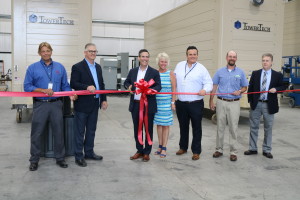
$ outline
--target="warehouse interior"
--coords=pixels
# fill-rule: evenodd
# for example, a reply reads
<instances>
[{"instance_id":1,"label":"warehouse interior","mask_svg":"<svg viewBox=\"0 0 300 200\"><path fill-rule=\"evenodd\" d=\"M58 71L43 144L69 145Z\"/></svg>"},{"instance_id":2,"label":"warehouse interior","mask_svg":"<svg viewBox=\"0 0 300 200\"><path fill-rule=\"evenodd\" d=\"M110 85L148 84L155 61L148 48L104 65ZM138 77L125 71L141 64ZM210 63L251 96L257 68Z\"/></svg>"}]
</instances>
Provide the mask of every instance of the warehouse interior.
<instances>
[{"instance_id":1,"label":"warehouse interior","mask_svg":"<svg viewBox=\"0 0 300 200\"><path fill-rule=\"evenodd\" d=\"M249 79L251 72L261 68L261 55L268 52L274 55L273 69L283 73L285 82L289 90L300 89L300 0L135 0L0 0L0 92L23 92L23 82L27 67L40 59L37 52L38 44L45 41L49 42L53 48L53 58L65 66L69 79L72 65L83 59L84 44L91 42L95 43L98 51L96 61L101 65L107 90L125 90L123 83L130 69L140 66L137 59L139 50L145 48L150 52L150 66L157 68L156 55L161 52L167 52L171 59L169 69L174 70L177 63L186 59L185 51L188 46L193 45L197 46L199 51L199 62L207 68L211 77L221 67L226 65L225 54L230 50L235 50L238 55L237 65L243 69ZM0 97L1 120L0 165L0 200L29 199L180 199L205 199L209 200L224 199L297 199L300 195L298 183L300 166L299 147L299 126L300 92L288 92L280 95L280 112L275 116L274 133L274 160L266 160L260 155L249 158L243 157L243 151L247 150L249 133L249 105L245 94L241 102L241 114L239 126L239 159L237 163L231 163L226 157L216 161L211 156L214 151L216 128L210 117L203 119L203 137L204 151L199 162L190 161L190 154L179 157L174 154L178 148L179 132L179 125L174 111L174 124L171 128L168 156L164 160L152 155L150 163L134 162L128 160L134 149L133 127L128 109L129 99L127 95L108 95L109 110L99 112L95 149L105 156L102 162L91 161L86 169L80 169L75 165L72 153L66 158L70 168L63 170L56 167L51 156L45 154L37 173L28 172L28 165L32 108L32 97ZM205 97L205 107L208 108L208 97ZM158 137L154 136L154 146Z\"/></svg>"}]
</instances>

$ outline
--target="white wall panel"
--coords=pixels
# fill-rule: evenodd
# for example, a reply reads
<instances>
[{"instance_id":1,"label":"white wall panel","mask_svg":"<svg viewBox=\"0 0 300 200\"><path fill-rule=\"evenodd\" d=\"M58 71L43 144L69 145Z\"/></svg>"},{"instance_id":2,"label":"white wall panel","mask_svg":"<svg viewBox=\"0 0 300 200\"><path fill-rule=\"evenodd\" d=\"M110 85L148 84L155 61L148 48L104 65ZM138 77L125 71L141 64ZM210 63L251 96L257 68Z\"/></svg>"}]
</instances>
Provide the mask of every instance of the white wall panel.
<instances>
[{"instance_id":1,"label":"white wall panel","mask_svg":"<svg viewBox=\"0 0 300 200\"><path fill-rule=\"evenodd\" d=\"M0 9L0 14L9 15L11 15L11 0L1 0Z\"/></svg>"},{"instance_id":2,"label":"white wall panel","mask_svg":"<svg viewBox=\"0 0 300 200\"><path fill-rule=\"evenodd\" d=\"M144 41L142 40L119 39L116 38L93 38L93 42L97 45L98 53L100 55L116 55L116 52L129 52L130 57L131 56L134 56L138 54L138 51L142 48L143 48Z\"/></svg>"},{"instance_id":3,"label":"white wall panel","mask_svg":"<svg viewBox=\"0 0 300 200\"><path fill-rule=\"evenodd\" d=\"M300 2L299 0L295 0L286 4L285 9L284 25L283 42L283 56L289 56L300 55L300 6Z\"/></svg>"},{"instance_id":4,"label":"white wall panel","mask_svg":"<svg viewBox=\"0 0 300 200\"><path fill-rule=\"evenodd\" d=\"M18 65L18 71L13 71L13 91L23 91L23 82L27 66L41 59L38 53L38 46L40 43L45 41L51 44L53 51L52 59L63 64L67 70L68 76L70 76L71 66L83 58L83 50L86 43L91 42L91 26L92 16L90 12L91 8L91 0L14 0L13 3L13 50L13 65ZM75 22L71 25L47 23L40 23L41 16L50 19L55 19L64 18L64 20L72 20ZM12 104L29 104L32 102L24 102L24 99L12 98ZM29 20L29 16L33 14L36 15L38 21L34 22Z\"/></svg>"},{"instance_id":5,"label":"white wall panel","mask_svg":"<svg viewBox=\"0 0 300 200\"><path fill-rule=\"evenodd\" d=\"M189 1L190 0L93 0L93 19L105 19L115 21L125 21L140 22L144 22L149 20L180 5Z\"/></svg>"}]
</instances>

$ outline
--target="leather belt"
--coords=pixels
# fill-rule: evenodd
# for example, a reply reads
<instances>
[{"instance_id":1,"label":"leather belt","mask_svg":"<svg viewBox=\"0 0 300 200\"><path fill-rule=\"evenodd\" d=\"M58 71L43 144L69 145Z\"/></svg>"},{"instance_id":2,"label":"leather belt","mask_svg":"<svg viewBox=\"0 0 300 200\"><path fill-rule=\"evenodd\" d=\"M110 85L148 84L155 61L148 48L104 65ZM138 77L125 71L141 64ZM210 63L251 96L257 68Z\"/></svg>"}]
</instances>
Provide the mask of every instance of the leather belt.
<instances>
[{"instance_id":1,"label":"leather belt","mask_svg":"<svg viewBox=\"0 0 300 200\"><path fill-rule=\"evenodd\" d=\"M57 98L55 99L35 99L35 101L40 102L55 102L61 100L61 98Z\"/></svg>"},{"instance_id":2,"label":"leather belt","mask_svg":"<svg viewBox=\"0 0 300 200\"><path fill-rule=\"evenodd\" d=\"M268 100L257 100L260 102L268 102Z\"/></svg>"},{"instance_id":3,"label":"leather belt","mask_svg":"<svg viewBox=\"0 0 300 200\"><path fill-rule=\"evenodd\" d=\"M227 99L219 97L217 97L218 99L229 102L237 101L241 100L239 98L235 99Z\"/></svg>"},{"instance_id":4,"label":"leather belt","mask_svg":"<svg viewBox=\"0 0 300 200\"><path fill-rule=\"evenodd\" d=\"M178 100L179 102L188 104L195 103L203 101L203 99L199 100L191 101L182 101Z\"/></svg>"},{"instance_id":5,"label":"leather belt","mask_svg":"<svg viewBox=\"0 0 300 200\"><path fill-rule=\"evenodd\" d=\"M134 100L134 102L139 103L141 101L139 100Z\"/></svg>"}]
</instances>

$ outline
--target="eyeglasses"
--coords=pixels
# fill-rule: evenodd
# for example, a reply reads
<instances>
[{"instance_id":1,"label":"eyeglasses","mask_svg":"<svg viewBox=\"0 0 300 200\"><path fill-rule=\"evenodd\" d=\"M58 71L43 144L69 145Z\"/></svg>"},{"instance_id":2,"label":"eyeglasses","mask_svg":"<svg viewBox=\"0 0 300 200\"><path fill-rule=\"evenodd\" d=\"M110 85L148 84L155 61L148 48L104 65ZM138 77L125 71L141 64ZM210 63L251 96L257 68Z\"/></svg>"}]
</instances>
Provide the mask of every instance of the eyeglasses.
<instances>
[{"instance_id":1,"label":"eyeglasses","mask_svg":"<svg viewBox=\"0 0 300 200\"><path fill-rule=\"evenodd\" d=\"M91 54L94 54L92 53L97 54L98 53L97 49L96 51L90 50L86 51Z\"/></svg>"}]
</instances>

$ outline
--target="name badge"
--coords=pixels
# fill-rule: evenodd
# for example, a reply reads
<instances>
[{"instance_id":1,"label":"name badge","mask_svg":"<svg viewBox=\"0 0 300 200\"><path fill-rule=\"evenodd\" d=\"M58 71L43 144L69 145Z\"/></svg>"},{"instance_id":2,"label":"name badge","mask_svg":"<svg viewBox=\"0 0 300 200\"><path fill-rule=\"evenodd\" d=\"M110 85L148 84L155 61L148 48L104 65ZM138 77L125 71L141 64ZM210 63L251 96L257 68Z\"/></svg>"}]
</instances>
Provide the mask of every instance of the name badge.
<instances>
[{"instance_id":1,"label":"name badge","mask_svg":"<svg viewBox=\"0 0 300 200\"><path fill-rule=\"evenodd\" d=\"M48 89L53 89L53 84L54 83L50 82L48 84Z\"/></svg>"}]
</instances>

